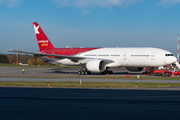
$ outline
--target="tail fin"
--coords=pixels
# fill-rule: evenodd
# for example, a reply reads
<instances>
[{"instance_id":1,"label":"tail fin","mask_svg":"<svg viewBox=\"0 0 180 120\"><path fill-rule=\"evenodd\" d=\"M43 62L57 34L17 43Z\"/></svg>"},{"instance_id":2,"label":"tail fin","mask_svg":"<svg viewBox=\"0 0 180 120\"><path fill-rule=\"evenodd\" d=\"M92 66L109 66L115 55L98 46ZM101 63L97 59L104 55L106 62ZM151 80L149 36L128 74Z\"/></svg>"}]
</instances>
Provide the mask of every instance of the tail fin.
<instances>
[{"instance_id":1,"label":"tail fin","mask_svg":"<svg viewBox=\"0 0 180 120\"><path fill-rule=\"evenodd\" d=\"M40 51L43 50L55 48L50 41L41 28L37 22L33 22L34 28L38 43Z\"/></svg>"}]
</instances>

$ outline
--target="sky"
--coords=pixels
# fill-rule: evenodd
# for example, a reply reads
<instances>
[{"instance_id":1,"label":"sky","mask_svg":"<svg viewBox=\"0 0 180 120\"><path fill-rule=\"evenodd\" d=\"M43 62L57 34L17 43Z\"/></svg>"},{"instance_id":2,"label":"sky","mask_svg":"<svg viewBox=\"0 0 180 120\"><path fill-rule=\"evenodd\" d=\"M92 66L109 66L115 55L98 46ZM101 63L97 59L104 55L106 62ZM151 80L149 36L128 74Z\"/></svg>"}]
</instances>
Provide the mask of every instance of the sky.
<instances>
[{"instance_id":1,"label":"sky","mask_svg":"<svg viewBox=\"0 0 180 120\"><path fill-rule=\"evenodd\" d=\"M176 56L177 52L177 36L180 32L180 0L0 0L0 53L9 54L6 50L13 49L17 49L32 52L39 50L33 26L33 22L38 22L39 24L54 46L58 48L65 47L67 44L72 47L135 47L154 47L167 50L171 52Z\"/></svg>"}]
</instances>

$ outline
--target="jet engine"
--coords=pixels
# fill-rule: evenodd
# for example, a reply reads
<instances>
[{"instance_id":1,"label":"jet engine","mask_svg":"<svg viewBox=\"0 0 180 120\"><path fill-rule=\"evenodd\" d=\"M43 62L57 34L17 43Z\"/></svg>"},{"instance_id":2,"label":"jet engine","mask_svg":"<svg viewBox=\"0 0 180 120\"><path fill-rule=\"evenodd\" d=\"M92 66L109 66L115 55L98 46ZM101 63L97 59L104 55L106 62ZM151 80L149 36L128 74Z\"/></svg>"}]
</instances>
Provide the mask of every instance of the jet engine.
<instances>
[{"instance_id":1,"label":"jet engine","mask_svg":"<svg viewBox=\"0 0 180 120\"><path fill-rule=\"evenodd\" d=\"M106 69L106 65L104 61L100 60L93 59L95 60L91 60L87 62L86 67L88 70L88 71L95 72L102 72Z\"/></svg>"},{"instance_id":2,"label":"jet engine","mask_svg":"<svg viewBox=\"0 0 180 120\"><path fill-rule=\"evenodd\" d=\"M135 72L138 72L143 70L143 67L126 67L127 70Z\"/></svg>"}]
</instances>

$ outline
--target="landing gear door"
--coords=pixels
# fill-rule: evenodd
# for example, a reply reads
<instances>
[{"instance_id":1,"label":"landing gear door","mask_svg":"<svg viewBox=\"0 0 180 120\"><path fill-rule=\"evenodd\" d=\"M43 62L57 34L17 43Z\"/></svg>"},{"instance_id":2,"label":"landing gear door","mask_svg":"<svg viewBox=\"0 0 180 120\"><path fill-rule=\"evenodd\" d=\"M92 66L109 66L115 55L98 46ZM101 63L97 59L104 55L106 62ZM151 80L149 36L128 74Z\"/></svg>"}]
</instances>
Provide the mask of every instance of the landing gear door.
<instances>
[{"instance_id":1,"label":"landing gear door","mask_svg":"<svg viewBox=\"0 0 180 120\"><path fill-rule=\"evenodd\" d=\"M151 55L151 60L155 60L156 53L154 52L152 52Z\"/></svg>"}]
</instances>

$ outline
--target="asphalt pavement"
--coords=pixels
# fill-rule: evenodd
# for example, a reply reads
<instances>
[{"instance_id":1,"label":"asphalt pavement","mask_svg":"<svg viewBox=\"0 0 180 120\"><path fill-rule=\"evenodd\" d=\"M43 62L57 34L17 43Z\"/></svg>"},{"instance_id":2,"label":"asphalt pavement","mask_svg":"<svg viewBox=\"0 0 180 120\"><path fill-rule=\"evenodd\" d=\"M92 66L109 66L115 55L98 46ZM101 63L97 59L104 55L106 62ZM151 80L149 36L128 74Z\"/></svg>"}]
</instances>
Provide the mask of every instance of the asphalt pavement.
<instances>
[{"instance_id":1,"label":"asphalt pavement","mask_svg":"<svg viewBox=\"0 0 180 120\"><path fill-rule=\"evenodd\" d=\"M68 82L66 81L73 82L80 82L80 80L83 82L115 82L130 83L180 83L180 80L149 80L145 79L141 80L135 79L102 79L86 78L0 78L0 81L31 81L29 82L34 81L40 81L55 82Z\"/></svg>"},{"instance_id":2,"label":"asphalt pavement","mask_svg":"<svg viewBox=\"0 0 180 120\"><path fill-rule=\"evenodd\" d=\"M180 116L180 90L142 90L130 89L132 90L124 89L88 89L66 88L28 88L4 87L0 87L0 119L3 120L51 120L106 120L118 120L123 119L130 120L134 119L141 120L158 120L156 119L163 120L179 120Z\"/></svg>"},{"instance_id":3,"label":"asphalt pavement","mask_svg":"<svg viewBox=\"0 0 180 120\"><path fill-rule=\"evenodd\" d=\"M99 74L101 73L92 73L92 75L78 75L78 68L24 68L25 70L24 74L22 71L23 67L0 67L0 76L23 76L21 77L26 76L43 77L108 77L126 77L126 75L130 76L131 77L137 77L138 74L140 78L143 77L154 77L154 76L142 75L142 71L140 72L130 72L125 69L121 68L114 68L112 69L114 73L115 74L103 75ZM179 75L174 76L180 78L180 75ZM161 76L155 76L157 77L163 77Z\"/></svg>"},{"instance_id":4,"label":"asphalt pavement","mask_svg":"<svg viewBox=\"0 0 180 120\"><path fill-rule=\"evenodd\" d=\"M143 120L161 119L166 120L179 120L180 116L180 91L179 87L175 88L157 88L149 89L143 88L111 89L99 89L91 88L93 89L75 88L64 88L42 87L0 87L0 120L41 120L39 119L48 120L73 120L71 119L80 120L116 120L123 119L130 120L134 119ZM7 78L0 78L0 81L68 81L78 81L81 79L73 78L62 78L68 76L73 77L73 76L77 77L77 69L72 68L68 69L56 68L25 68L25 72L23 75L21 67L0 67L0 76L6 76ZM179 83L179 80L155 80L113 79L86 79L82 78L82 82L140 82L171 83ZM141 73L130 73L124 69L117 69L117 67L114 71L115 74L107 76L105 77L113 76L122 77L127 75L134 76L140 75L142 77ZM60 76L60 78L9 78L8 77L17 76L34 76L38 77L45 76L51 77L56 76ZM91 76L105 76L96 73Z\"/></svg>"}]
</instances>

